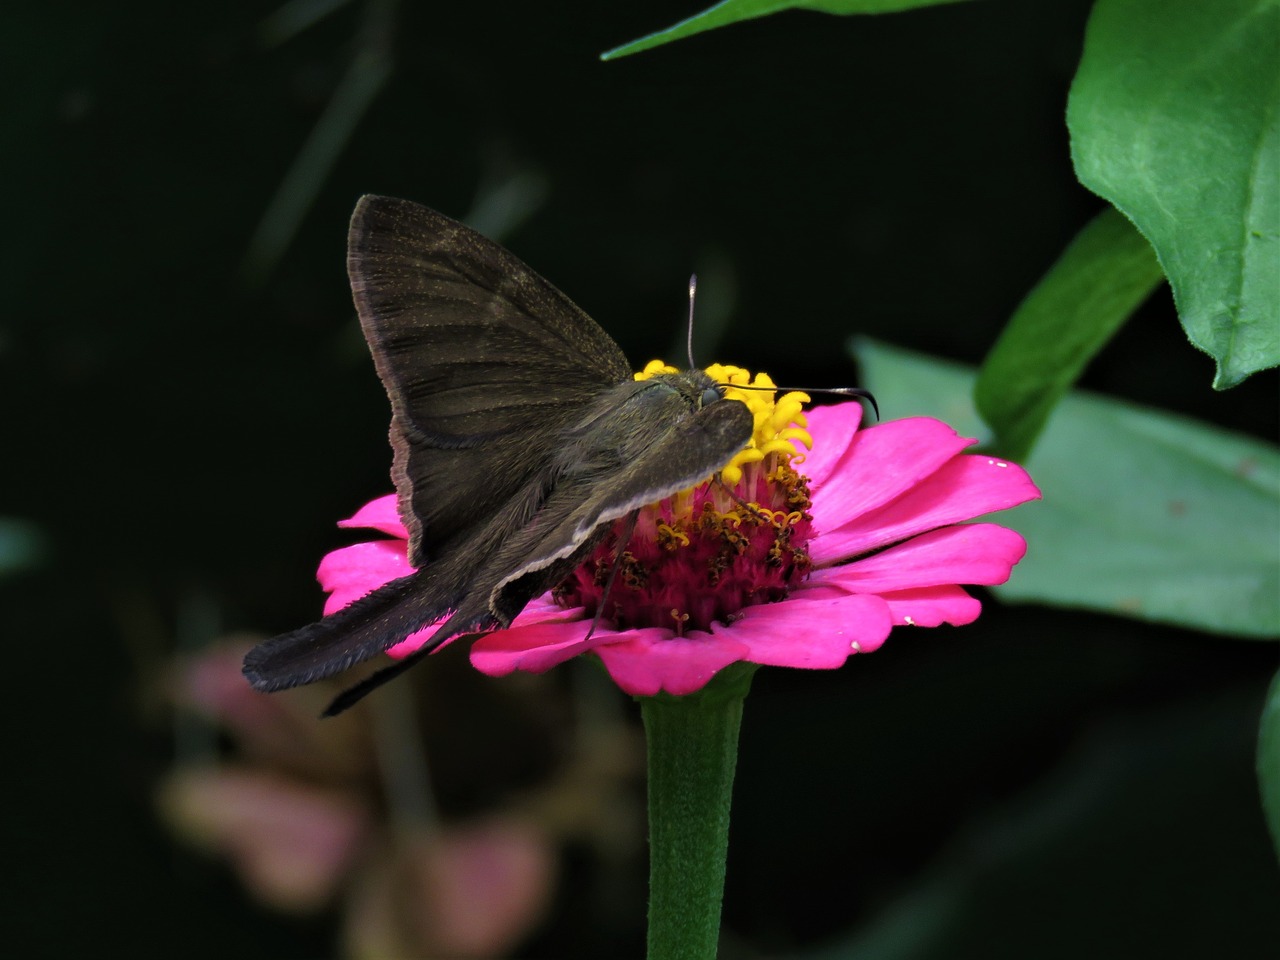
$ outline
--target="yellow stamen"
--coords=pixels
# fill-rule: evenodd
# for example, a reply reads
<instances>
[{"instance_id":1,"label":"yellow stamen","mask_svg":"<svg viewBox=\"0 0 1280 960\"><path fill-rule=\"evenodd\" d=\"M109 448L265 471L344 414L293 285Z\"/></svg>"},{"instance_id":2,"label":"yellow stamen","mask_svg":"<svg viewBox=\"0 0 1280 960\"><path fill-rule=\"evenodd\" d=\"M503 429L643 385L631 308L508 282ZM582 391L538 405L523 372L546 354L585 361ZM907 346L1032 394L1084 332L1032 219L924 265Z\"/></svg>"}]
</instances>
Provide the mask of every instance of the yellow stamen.
<instances>
[{"instance_id":1,"label":"yellow stamen","mask_svg":"<svg viewBox=\"0 0 1280 960\"><path fill-rule=\"evenodd\" d=\"M688 534L671 526L664 522L659 522L656 526L657 540L658 544L668 550L675 550L682 546L687 547L691 541Z\"/></svg>"}]
</instances>

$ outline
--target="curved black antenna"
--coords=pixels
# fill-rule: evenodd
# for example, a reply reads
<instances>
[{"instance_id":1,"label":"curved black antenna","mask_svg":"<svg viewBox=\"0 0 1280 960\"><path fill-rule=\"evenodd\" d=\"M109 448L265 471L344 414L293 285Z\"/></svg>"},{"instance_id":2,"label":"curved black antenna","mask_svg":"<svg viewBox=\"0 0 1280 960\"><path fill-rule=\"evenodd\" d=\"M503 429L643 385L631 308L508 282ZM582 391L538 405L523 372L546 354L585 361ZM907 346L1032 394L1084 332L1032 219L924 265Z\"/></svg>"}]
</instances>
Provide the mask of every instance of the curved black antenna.
<instances>
[{"instance_id":1,"label":"curved black antenna","mask_svg":"<svg viewBox=\"0 0 1280 960\"><path fill-rule=\"evenodd\" d=\"M697 284L697 274L691 274L688 287L689 303L687 330L687 352L690 370L698 369L693 357L693 326L694 308Z\"/></svg>"},{"instance_id":2,"label":"curved black antenna","mask_svg":"<svg viewBox=\"0 0 1280 960\"><path fill-rule=\"evenodd\" d=\"M768 390L782 392L796 392L840 395L866 399L871 405L878 421L880 417L877 401L872 393L866 389L852 387L818 388L746 385L728 383L718 384L727 388L743 390Z\"/></svg>"},{"instance_id":3,"label":"curved black antenna","mask_svg":"<svg viewBox=\"0 0 1280 960\"><path fill-rule=\"evenodd\" d=\"M718 386L746 390L771 390L783 392L797 392L830 394L868 399L874 411L877 421L881 418L877 403L871 392L862 388L848 387L823 388L783 387L756 386L721 383ZM688 288L689 306L687 329L687 353L690 371L699 369L693 357L693 325L697 283L697 273L690 275Z\"/></svg>"}]
</instances>

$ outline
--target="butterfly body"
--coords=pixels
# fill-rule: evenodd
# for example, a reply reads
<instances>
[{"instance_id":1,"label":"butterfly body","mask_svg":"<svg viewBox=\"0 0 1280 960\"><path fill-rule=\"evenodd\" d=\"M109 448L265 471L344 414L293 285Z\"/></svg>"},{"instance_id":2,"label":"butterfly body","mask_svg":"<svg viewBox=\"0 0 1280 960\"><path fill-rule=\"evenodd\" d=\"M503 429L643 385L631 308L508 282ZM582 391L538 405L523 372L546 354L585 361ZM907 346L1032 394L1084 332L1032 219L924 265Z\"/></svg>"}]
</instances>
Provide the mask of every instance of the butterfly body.
<instances>
[{"instance_id":1,"label":"butterfly body","mask_svg":"<svg viewBox=\"0 0 1280 960\"><path fill-rule=\"evenodd\" d=\"M554 587L598 543L615 520L712 476L749 442L752 414L699 370L635 380L621 350L583 311L507 251L457 222L409 201L367 196L358 203L350 230L348 264L357 312L392 407L393 476L414 574L390 582L337 613L257 646L246 658L244 672L256 689L273 690L314 682L370 658L431 623L440 623L419 652L346 693L329 710L337 712L451 637L506 627L531 599Z\"/></svg>"}]
</instances>

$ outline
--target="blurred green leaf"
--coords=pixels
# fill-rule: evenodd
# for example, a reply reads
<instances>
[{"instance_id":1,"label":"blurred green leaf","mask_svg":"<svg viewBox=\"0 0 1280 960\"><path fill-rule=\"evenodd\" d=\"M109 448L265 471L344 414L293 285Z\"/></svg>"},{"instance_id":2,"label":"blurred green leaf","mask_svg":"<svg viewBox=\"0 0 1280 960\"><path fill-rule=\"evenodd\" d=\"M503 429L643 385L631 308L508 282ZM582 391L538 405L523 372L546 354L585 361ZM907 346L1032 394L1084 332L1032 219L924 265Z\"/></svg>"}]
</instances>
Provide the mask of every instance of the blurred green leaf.
<instances>
[{"instance_id":1,"label":"blurred green leaf","mask_svg":"<svg viewBox=\"0 0 1280 960\"><path fill-rule=\"evenodd\" d=\"M1090 361L1164 277L1149 243L1116 210L1109 208L1092 220L1075 238L1015 312L983 364L975 389L975 400L982 416L996 432L995 450L1017 461L1026 458L1054 407Z\"/></svg>"},{"instance_id":2,"label":"blurred green leaf","mask_svg":"<svg viewBox=\"0 0 1280 960\"><path fill-rule=\"evenodd\" d=\"M942 419L964 436L976 438L986 447L993 436L977 413L972 398L971 388L976 378L974 368L967 365L900 348L868 337L856 336L849 341L849 347L860 368L859 382L875 393L885 420L921 415Z\"/></svg>"},{"instance_id":3,"label":"blurred green leaf","mask_svg":"<svg viewBox=\"0 0 1280 960\"><path fill-rule=\"evenodd\" d=\"M260 286L277 267L340 157L351 142L362 119L372 107L391 76L393 65L391 37L395 26L394 0L371 0L367 4L354 56L261 216L239 267L242 278L251 286ZM294 12L299 16L321 18L331 12L322 1Z\"/></svg>"},{"instance_id":4,"label":"blurred green leaf","mask_svg":"<svg viewBox=\"0 0 1280 960\"><path fill-rule=\"evenodd\" d=\"M0 517L0 576L8 575L39 566L47 560L49 552L49 544L43 531L33 522L21 519Z\"/></svg>"},{"instance_id":5,"label":"blurred green leaf","mask_svg":"<svg viewBox=\"0 0 1280 960\"><path fill-rule=\"evenodd\" d=\"M1257 769L1264 813L1276 851L1280 856L1280 673L1277 674L1270 687L1261 720L1258 741Z\"/></svg>"},{"instance_id":6,"label":"blurred green leaf","mask_svg":"<svg viewBox=\"0 0 1280 960\"><path fill-rule=\"evenodd\" d=\"M1210 3L1151 0L1099 0L1090 17L1082 61L1072 87L1067 116L1076 173L1083 184L1115 205L1150 240L1171 283L1183 325L1192 343L1209 353L1218 364L1214 387L1227 389L1257 371L1280 363L1280 118L1280 5L1273 0L1220 0Z\"/></svg>"},{"instance_id":7,"label":"blurred green leaf","mask_svg":"<svg viewBox=\"0 0 1280 960\"><path fill-rule=\"evenodd\" d=\"M1244 637L1280 637L1280 454L1274 446L1181 418L1075 390L1061 401L1027 464L1045 499L998 515L997 520L1020 531L1028 539L1028 553L1007 584L994 590L1002 599L1078 607ZM974 379L972 369L859 338L853 348L863 368L862 382L874 391L886 416L930 415L944 419L964 434L986 439L968 398Z\"/></svg>"},{"instance_id":8,"label":"blurred green leaf","mask_svg":"<svg viewBox=\"0 0 1280 960\"><path fill-rule=\"evenodd\" d=\"M745 20L753 19L790 9L805 9L839 15L890 13L920 7L955 3L963 0L804 0L722 0L724 1L670 27L617 47L601 55L602 60L614 59L636 53L699 33Z\"/></svg>"}]
</instances>

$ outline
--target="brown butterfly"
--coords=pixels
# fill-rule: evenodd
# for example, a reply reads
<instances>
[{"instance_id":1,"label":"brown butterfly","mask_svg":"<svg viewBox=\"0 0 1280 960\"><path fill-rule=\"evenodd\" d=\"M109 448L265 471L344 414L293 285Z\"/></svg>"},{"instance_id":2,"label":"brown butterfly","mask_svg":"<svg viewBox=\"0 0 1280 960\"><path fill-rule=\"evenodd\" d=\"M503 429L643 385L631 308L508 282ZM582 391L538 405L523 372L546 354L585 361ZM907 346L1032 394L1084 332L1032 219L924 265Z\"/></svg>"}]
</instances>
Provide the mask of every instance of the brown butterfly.
<instances>
[{"instance_id":1,"label":"brown butterfly","mask_svg":"<svg viewBox=\"0 0 1280 960\"><path fill-rule=\"evenodd\" d=\"M754 426L751 413L701 370L636 379L618 345L574 303L506 250L454 220L410 201L366 195L356 205L349 232L348 271L361 325L392 407L390 437L399 513L409 532L408 560L417 569L316 623L263 642L246 655L243 672L257 690L274 691L320 680L375 656L428 624L442 621L420 649L343 693L325 713L338 713L452 637L506 627L528 602L556 585L597 545L614 521L714 475L748 444Z\"/></svg>"}]
</instances>

